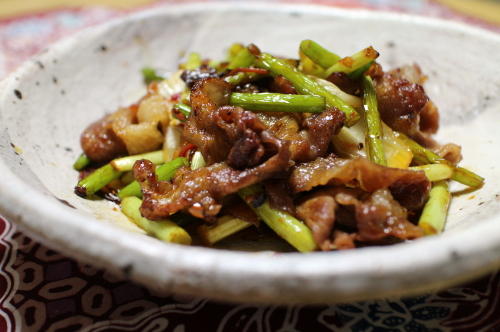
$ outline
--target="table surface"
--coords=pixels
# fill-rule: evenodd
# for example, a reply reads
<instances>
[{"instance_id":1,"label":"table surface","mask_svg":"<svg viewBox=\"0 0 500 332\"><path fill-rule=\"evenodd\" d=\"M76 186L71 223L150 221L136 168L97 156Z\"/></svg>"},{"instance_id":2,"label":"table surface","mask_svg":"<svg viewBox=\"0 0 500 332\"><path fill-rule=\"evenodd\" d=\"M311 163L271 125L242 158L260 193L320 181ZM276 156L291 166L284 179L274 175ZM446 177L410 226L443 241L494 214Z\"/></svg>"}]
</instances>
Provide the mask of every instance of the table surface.
<instances>
[{"instance_id":1,"label":"table surface","mask_svg":"<svg viewBox=\"0 0 500 332\"><path fill-rule=\"evenodd\" d=\"M436 293L401 299L388 299L327 306L275 306L235 305L214 302L200 298L189 298L175 295L159 297L142 286L70 259L41 245L15 229L14 225L0 217L0 331L73 331L81 329L88 331L220 331L402 331L500 331L500 273L494 273L473 282ZM126 14L130 11L162 4L151 0L45 0L41 1L21 0L0 0L0 79L12 71L22 62L54 41L81 29ZM411 0L404 1L392 0L318 1L302 1L349 7L394 10L458 20L500 32L500 1L488 0L445 0L433 1Z\"/></svg>"}]
</instances>

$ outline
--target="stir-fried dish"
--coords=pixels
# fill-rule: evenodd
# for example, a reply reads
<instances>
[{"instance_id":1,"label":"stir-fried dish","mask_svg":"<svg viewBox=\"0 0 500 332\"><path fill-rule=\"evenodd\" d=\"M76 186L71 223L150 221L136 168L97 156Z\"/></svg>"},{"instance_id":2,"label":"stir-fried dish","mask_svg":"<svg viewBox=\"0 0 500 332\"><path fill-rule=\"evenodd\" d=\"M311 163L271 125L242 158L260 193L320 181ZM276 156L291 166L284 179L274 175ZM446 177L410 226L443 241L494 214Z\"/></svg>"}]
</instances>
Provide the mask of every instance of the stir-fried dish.
<instances>
[{"instance_id":1,"label":"stir-fried dish","mask_svg":"<svg viewBox=\"0 0 500 332\"><path fill-rule=\"evenodd\" d=\"M142 70L148 92L135 104L121 108L88 126L81 135L82 154L74 166L80 173L80 180L75 189L76 194L85 198L100 196L119 203L124 214L149 234L167 242L212 245L247 228L268 228L300 252L337 250L372 245L391 244L441 232L444 228L451 196L448 183L452 180L474 189L482 186L483 178L457 165L462 158L460 146L452 143L442 145L432 138L439 128L439 112L422 87L426 77L416 64L385 71L376 60L379 54L372 46L342 58L309 39L300 43L298 59L278 57L261 51L256 45L232 44L224 61L202 59L198 53L190 54L177 72L164 76L149 67Z\"/></svg>"}]
</instances>

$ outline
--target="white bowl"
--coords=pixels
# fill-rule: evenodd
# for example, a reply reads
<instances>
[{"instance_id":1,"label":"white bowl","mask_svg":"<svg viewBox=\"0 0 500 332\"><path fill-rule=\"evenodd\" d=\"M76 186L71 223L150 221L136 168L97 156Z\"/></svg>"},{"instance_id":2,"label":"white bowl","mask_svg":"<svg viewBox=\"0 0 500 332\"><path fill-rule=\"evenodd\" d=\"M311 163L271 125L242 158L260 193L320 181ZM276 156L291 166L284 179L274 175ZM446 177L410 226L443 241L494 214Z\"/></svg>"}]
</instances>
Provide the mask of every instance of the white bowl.
<instances>
[{"instance_id":1,"label":"white bowl","mask_svg":"<svg viewBox=\"0 0 500 332\"><path fill-rule=\"evenodd\" d=\"M1 84L0 95L0 207L3 214L35 238L67 255L113 271L124 271L133 279L156 289L226 300L286 303L324 303L413 294L449 286L492 270L500 265L500 174L498 170L500 129L500 37L485 31L450 22L389 13L343 10L327 7L244 3L240 4L199 4L165 7L124 18L80 33L53 46L23 66ZM300 41L306 38L315 39L342 54L349 54L370 44L381 52L381 62L387 68L417 61L429 76L426 90L441 109L443 125L438 138L463 145L464 164L486 177L486 185L478 192L457 197L453 200L446 232L441 235L387 247L374 247L338 252L299 253L241 252L166 244L145 235L132 224L109 202L83 200L72 193L77 175L70 166L79 152L79 135L84 127L105 113L136 100L144 91L139 68L146 65L174 70L182 52L194 50L208 57L221 57L225 48L233 42L255 43L268 52L294 56Z\"/></svg>"}]
</instances>

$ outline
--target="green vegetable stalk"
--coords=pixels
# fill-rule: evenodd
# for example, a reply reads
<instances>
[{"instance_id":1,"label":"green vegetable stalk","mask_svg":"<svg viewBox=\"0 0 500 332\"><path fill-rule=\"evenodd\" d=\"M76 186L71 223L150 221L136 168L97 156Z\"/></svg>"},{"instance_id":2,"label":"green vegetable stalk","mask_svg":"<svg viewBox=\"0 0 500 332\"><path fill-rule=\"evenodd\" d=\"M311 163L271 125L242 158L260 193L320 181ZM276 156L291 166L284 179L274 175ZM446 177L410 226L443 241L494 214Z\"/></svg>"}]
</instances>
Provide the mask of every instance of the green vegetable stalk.
<instances>
[{"instance_id":1,"label":"green vegetable stalk","mask_svg":"<svg viewBox=\"0 0 500 332\"><path fill-rule=\"evenodd\" d=\"M430 192L430 197L423 210L419 220L418 224L424 231L426 235L430 235L439 233L443 231L445 224L451 197L451 195L448 189L448 183L445 181L439 181L434 184Z\"/></svg>"},{"instance_id":2,"label":"green vegetable stalk","mask_svg":"<svg viewBox=\"0 0 500 332\"><path fill-rule=\"evenodd\" d=\"M372 161L380 165L387 166L386 158L384 153L381 122L378 107L377 99L372 80L369 76L363 76L364 98L364 106L366 123L367 129L366 142L368 154Z\"/></svg>"},{"instance_id":3,"label":"green vegetable stalk","mask_svg":"<svg viewBox=\"0 0 500 332\"><path fill-rule=\"evenodd\" d=\"M155 221L149 220L141 216L140 209L142 202L138 197L128 197L122 200L121 205L122 212L133 221L136 225L142 229L148 234L157 238L165 242L190 245L192 241L190 235L181 227L169 220Z\"/></svg>"},{"instance_id":4,"label":"green vegetable stalk","mask_svg":"<svg viewBox=\"0 0 500 332\"><path fill-rule=\"evenodd\" d=\"M311 231L303 222L284 212L271 208L267 200L261 204L256 205L254 199L253 201L255 195L260 195L262 190L259 186L251 186L240 190L239 194L264 222L281 237L301 252L307 252L314 251L317 247L312 235Z\"/></svg>"},{"instance_id":5,"label":"green vegetable stalk","mask_svg":"<svg viewBox=\"0 0 500 332\"><path fill-rule=\"evenodd\" d=\"M262 111L289 112L321 112L325 110L325 99L319 96L305 95L279 94L280 93L232 93L230 97L230 105L239 106L247 110Z\"/></svg>"},{"instance_id":6,"label":"green vegetable stalk","mask_svg":"<svg viewBox=\"0 0 500 332\"><path fill-rule=\"evenodd\" d=\"M321 66L322 68L327 69L334 65L338 61L342 58L336 54L331 52L317 43L311 40L303 40L300 45L300 50L309 58L315 63Z\"/></svg>"},{"instance_id":7,"label":"green vegetable stalk","mask_svg":"<svg viewBox=\"0 0 500 332\"><path fill-rule=\"evenodd\" d=\"M258 67L266 69L275 75L281 75L288 79L300 94L319 96L324 97L328 107L335 107L344 112L346 116L346 125L351 126L359 120L359 116L355 109L349 105L340 98L332 94L311 78L302 73L285 61L274 57L266 53L261 53L258 57L255 63Z\"/></svg>"},{"instance_id":8,"label":"green vegetable stalk","mask_svg":"<svg viewBox=\"0 0 500 332\"><path fill-rule=\"evenodd\" d=\"M187 158L180 157L157 167L155 171L158 181L167 181L171 179L175 174L175 173L180 167L188 165ZM118 193L118 197L123 200L125 197L134 196L142 199L142 194L140 185L137 181L133 181L128 185L121 189Z\"/></svg>"}]
</instances>

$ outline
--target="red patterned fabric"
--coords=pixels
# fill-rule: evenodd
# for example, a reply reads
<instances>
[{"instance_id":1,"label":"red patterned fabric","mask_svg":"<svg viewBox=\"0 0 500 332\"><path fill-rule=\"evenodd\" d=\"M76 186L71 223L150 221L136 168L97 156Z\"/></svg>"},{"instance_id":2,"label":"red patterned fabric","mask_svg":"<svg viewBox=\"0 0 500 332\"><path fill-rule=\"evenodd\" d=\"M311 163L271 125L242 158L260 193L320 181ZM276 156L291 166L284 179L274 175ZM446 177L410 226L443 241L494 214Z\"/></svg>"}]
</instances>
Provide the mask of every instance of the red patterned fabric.
<instances>
[{"instance_id":1,"label":"red patterned fabric","mask_svg":"<svg viewBox=\"0 0 500 332\"><path fill-rule=\"evenodd\" d=\"M160 297L141 286L77 262L47 248L14 229L13 225L0 217L0 331L146 331L215 331L219 332L248 331L402 331L500 331L500 273L495 273L468 284L437 293L403 299L370 301L328 306L265 306L224 304L197 298L189 298L173 295ZM0 21L0 78L11 71L27 58L45 48L47 44L83 28L126 13L95 8L83 10L64 10ZM447 9L426 1L367 0L347 1L324 1L311 2L348 7L380 8L464 20L499 31L499 28L458 16Z\"/></svg>"}]
</instances>

